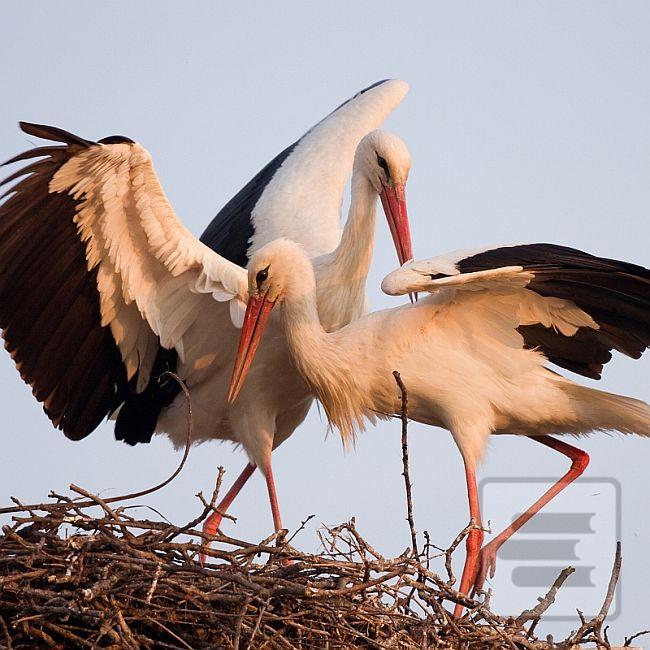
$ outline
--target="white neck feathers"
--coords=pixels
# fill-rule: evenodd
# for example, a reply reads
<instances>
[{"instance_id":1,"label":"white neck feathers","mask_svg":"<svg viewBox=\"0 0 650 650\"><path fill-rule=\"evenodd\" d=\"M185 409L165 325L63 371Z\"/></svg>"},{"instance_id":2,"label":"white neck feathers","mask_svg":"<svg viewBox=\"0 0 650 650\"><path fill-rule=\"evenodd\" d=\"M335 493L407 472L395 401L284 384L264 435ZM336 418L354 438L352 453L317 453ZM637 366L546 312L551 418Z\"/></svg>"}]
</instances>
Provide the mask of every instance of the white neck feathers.
<instances>
[{"instance_id":1,"label":"white neck feathers","mask_svg":"<svg viewBox=\"0 0 650 650\"><path fill-rule=\"evenodd\" d=\"M288 342L296 367L323 406L330 424L338 429L346 447L354 441L355 431L364 429L364 417L367 412L364 406L363 392L354 375L353 366L336 340L336 335L326 333L320 322L313 291L300 297L288 295L282 306L284 325Z\"/></svg>"},{"instance_id":2,"label":"white neck feathers","mask_svg":"<svg viewBox=\"0 0 650 650\"><path fill-rule=\"evenodd\" d=\"M334 331L363 315L366 306L365 285L374 249L377 195L366 175L360 172L353 174L351 202L347 221L339 245L331 254L315 260L315 267L318 283L318 311L321 322L327 331Z\"/></svg>"}]
</instances>

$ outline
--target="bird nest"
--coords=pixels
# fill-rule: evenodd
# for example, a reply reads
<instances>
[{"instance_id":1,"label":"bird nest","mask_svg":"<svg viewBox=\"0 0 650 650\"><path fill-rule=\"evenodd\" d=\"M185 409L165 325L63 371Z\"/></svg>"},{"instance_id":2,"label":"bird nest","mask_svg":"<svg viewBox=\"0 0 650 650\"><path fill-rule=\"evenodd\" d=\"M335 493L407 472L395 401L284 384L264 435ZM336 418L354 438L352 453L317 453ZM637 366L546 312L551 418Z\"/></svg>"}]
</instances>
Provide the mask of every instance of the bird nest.
<instances>
[{"instance_id":1,"label":"bird nest","mask_svg":"<svg viewBox=\"0 0 650 650\"><path fill-rule=\"evenodd\" d=\"M545 650L596 645L609 648L604 624L620 572L621 558L618 546L609 586L599 615L588 621L579 613L575 631L561 641L536 636L537 625L573 568L564 569L546 594L517 617L503 617L490 610L490 592L475 600L456 592L451 557L473 525L461 532L446 551L432 545L427 536L420 550L414 524L408 457L407 418L408 395L398 373L394 374L402 396L402 463L411 546L396 558L385 558L364 539L353 522L318 530L322 551L311 555L294 548L294 540L308 520L290 536L284 531L255 544L222 535L205 535L199 527L214 510L224 474L221 468L211 500L197 494L203 505L201 515L181 527L161 520L138 519L124 502L143 497L169 484L183 468L193 439L193 419L188 389L175 375L187 399L187 435L185 452L178 468L165 482L142 492L104 499L72 484L72 496L50 493L48 502L26 506L13 497L14 506L0 509L0 515L12 515L12 524L4 525L0 537L0 648L50 647L129 648L230 648L237 649L326 648L479 648ZM436 557L444 560L445 578L434 572L430 562ZM463 618L455 619L450 612L458 602L466 608ZM202 547L208 558L203 564L198 559Z\"/></svg>"},{"instance_id":2,"label":"bird nest","mask_svg":"<svg viewBox=\"0 0 650 650\"><path fill-rule=\"evenodd\" d=\"M489 609L489 602L462 597L453 587L451 556L466 530L443 555L449 574L444 578L430 570L430 559L442 553L428 544L417 554L410 548L396 558L385 558L362 537L353 521L319 531L323 549L314 555L294 549L294 536L274 536L255 544L220 535L214 538L204 566L197 560L203 534L198 528L213 506L205 500L202 514L184 526L134 517L124 505L114 506L80 488L70 486L82 499L51 493L48 503L25 506L14 499L13 524L4 526L0 542L0 646L7 648L35 647L192 648L524 648L533 649L568 648L590 642L607 645L602 629L620 567L620 554L616 559L610 587L600 614L592 620L577 621L577 630L561 642L536 637L535 628L571 569L566 569L539 603L515 617L503 618ZM467 607L466 614L458 621L449 612L459 601Z\"/></svg>"}]
</instances>

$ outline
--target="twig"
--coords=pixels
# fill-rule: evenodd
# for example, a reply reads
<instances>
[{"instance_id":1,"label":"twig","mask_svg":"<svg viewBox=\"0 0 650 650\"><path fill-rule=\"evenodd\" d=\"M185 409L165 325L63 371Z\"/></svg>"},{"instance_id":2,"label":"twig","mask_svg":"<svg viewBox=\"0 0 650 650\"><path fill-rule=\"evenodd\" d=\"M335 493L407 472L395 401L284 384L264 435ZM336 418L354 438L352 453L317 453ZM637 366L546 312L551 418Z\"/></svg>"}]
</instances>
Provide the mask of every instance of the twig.
<instances>
[{"instance_id":1,"label":"twig","mask_svg":"<svg viewBox=\"0 0 650 650\"><path fill-rule=\"evenodd\" d=\"M260 608L257 618L248 643L247 650L251 650L253 647L253 642L258 631L264 614L270 603L270 597Z\"/></svg>"},{"instance_id":2,"label":"twig","mask_svg":"<svg viewBox=\"0 0 650 650\"><path fill-rule=\"evenodd\" d=\"M243 621L247 610L252 598L247 597L242 605L241 610L237 618L235 629L235 634L232 646L232 650L239 650Z\"/></svg>"},{"instance_id":3,"label":"twig","mask_svg":"<svg viewBox=\"0 0 650 650\"><path fill-rule=\"evenodd\" d=\"M8 628L4 619L0 613L0 626L2 629L6 643L7 650L12 650L12 642L10 634Z\"/></svg>"},{"instance_id":4,"label":"twig","mask_svg":"<svg viewBox=\"0 0 650 650\"><path fill-rule=\"evenodd\" d=\"M286 541L287 544L290 544L295 537L302 531L304 530L307 523L312 520L315 516L314 514L310 514L305 520L301 521L300 526L296 530Z\"/></svg>"},{"instance_id":5,"label":"twig","mask_svg":"<svg viewBox=\"0 0 650 650\"><path fill-rule=\"evenodd\" d=\"M588 638L601 647L609 648L610 645L606 638L603 638L602 627L612 602L620 574L622 561L621 550L621 544L619 540L616 545L616 551L609 582L605 598L598 615L589 621L586 621L579 609L578 611L581 621L581 626L575 633L567 643L577 644L584 638Z\"/></svg>"},{"instance_id":6,"label":"twig","mask_svg":"<svg viewBox=\"0 0 650 650\"><path fill-rule=\"evenodd\" d=\"M558 591L569 576L575 572L574 567L567 567L561 571L551 587L543 598L539 598L539 603L531 609L525 610L515 619L515 625L520 626L528 621L533 621L533 625L529 631L530 633L541 617L554 602Z\"/></svg>"},{"instance_id":7,"label":"twig","mask_svg":"<svg viewBox=\"0 0 650 650\"><path fill-rule=\"evenodd\" d=\"M138 492L107 498L102 500L103 504L114 503L139 498L153 493L165 487L173 481L183 469L189 454L193 437L193 418L190 395L186 385L180 377L171 371L166 371L160 377L168 375L178 382L184 394L186 400L187 414L187 429L186 442L183 456L178 466L172 474L166 479L160 483L150 488ZM27 510L41 510L50 511L58 506L58 504L47 506L43 504L34 504L36 505L10 507L0 508L0 514L8 514L20 512ZM94 501L80 502L75 503L76 508L85 508L98 504L97 497ZM70 489L75 487L71 484Z\"/></svg>"},{"instance_id":8,"label":"twig","mask_svg":"<svg viewBox=\"0 0 650 650\"><path fill-rule=\"evenodd\" d=\"M456 537L448 548L444 550L445 560L445 567L448 577L447 585L452 586L456 580L452 567L452 556L456 549L464 539L475 526L475 523L471 523L463 529Z\"/></svg>"},{"instance_id":9,"label":"twig","mask_svg":"<svg viewBox=\"0 0 650 650\"><path fill-rule=\"evenodd\" d=\"M621 548L621 543L619 540L616 545L615 557L605 599L598 615L595 620L599 629L602 625L607 615L612 602L620 574L622 561Z\"/></svg>"},{"instance_id":10,"label":"twig","mask_svg":"<svg viewBox=\"0 0 650 650\"><path fill-rule=\"evenodd\" d=\"M156 588L158 584L158 581L162 572L162 564L158 564L154 576L151 586L146 596L145 601L148 604L150 604L154 593Z\"/></svg>"},{"instance_id":11,"label":"twig","mask_svg":"<svg viewBox=\"0 0 650 650\"><path fill-rule=\"evenodd\" d=\"M650 629L649 629L634 634L629 637L625 637L624 643L624 647L629 647L634 639L647 634L650 634Z\"/></svg>"},{"instance_id":12,"label":"twig","mask_svg":"<svg viewBox=\"0 0 650 650\"><path fill-rule=\"evenodd\" d=\"M411 484L409 470L408 441L408 394L406 386L404 384L398 371L393 371L393 375L400 390L401 408L401 416L402 430L401 434L402 456L403 470L402 474L404 478L407 507L407 519L411 535L412 549L414 557L419 557L416 531L414 522Z\"/></svg>"}]
</instances>

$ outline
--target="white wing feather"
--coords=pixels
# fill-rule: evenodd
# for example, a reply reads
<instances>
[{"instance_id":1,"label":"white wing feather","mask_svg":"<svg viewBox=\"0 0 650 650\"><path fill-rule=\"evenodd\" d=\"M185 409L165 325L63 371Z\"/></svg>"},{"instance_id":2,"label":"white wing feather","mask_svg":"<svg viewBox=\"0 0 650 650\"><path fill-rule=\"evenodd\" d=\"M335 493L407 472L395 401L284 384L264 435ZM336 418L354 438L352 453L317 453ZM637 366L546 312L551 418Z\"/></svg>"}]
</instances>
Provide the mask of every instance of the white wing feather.
<instances>
[{"instance_id":1,"label":"white wing feather","mask_svg":"<svg viewBox=\"0 0 650 650\"><path fill-rule=\"evenodd\" d=\"M184 361L184 337L193 324L205 314L205 300L246 300L247 280L245 270L221 257L194 237L176 216L163 191L153 167L149 153L138 144L119 143L93 146L80 152L60 168L50 183L50 192L69 193L80 202L75 221L80 238L85 242L88 270L96 268L102 324L110 326L130 379L138 372L138 390L142 390L148 383L157 348L157 336L164 348L175 348Z\"/></svg>"},{"instance_id":2,"label":"white wing feather","mask_svg":"<svg viewBox=\"0 0 650 650\"><path fill-rule=\"evenodd\" d=\"M378 128L403 99L409 90L406 81L394 79L386 81L355 96L311 128L299 141L296 147L275 174L257 203L252 214L255 227L250 249L251 253L273 240L284 237L300 243L311 258L330 252L338 245L341 234L340 213L346 181L352 170L354 156L357 145L366 134Z\"/></svg>"},{"instance_id":3,"label":"white wing feather","mask_svg":"<svg viewBox=\"0 0 650 650\"><path fill-rule=\"evenodd\" d=\"M389 295L403 295L407 293L425 292L434 294L444 290L455 290L447 293L450 302L460 300L471 292L485 292L491 294L495 302L503 301L515 307L519 325L541 324L548 328L552 328L567 336L573 336L581 326L599 329L598 323L588 314L571 301L551 296L543 296L525 288L535 276L534 272L525 269L521 266L513 266L501 267L469 273L461 273L454 262L458 259L457 253L439 257L408 262L385 277L382 282L382 290Z\"/></svg>"}]
</instances>

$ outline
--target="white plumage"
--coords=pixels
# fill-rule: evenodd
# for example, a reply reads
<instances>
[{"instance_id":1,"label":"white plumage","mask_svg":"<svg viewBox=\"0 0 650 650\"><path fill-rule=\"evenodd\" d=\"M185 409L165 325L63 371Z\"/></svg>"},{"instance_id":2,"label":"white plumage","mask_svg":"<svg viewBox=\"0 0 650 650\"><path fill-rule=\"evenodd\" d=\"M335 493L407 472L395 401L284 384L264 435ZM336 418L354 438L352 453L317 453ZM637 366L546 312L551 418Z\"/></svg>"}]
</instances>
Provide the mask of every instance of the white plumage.
<instances>
[{"instance_id":1,"label":"white plumage","mask_svg":"<svg viewBox=\"0 0 650 650\"><path fill-rule=\"evenodd\" d=\"M0 326L24 379L32 384L54 423L75 439L87 435L106 414L114 413L118 428L132 396L156 390L154 371L162 348L177 352L177 373L190 388L197 441L223 439L243 445L251 461L220 507L223 512L255 467L260 467L267 480L276 530L281 526L271 469L271 451L290 436L306 415L313 398L291 362L281 327L270 333L251 372L251 380L240 403L231 407L225 400L247 293L246 270L222 257L191 234L174 213L156 176L149 153L140 145L118 135L95 143L52 127L22 125L28 133L64 143L61 147L46 147L19 155L12 161L44 157L9 178L28 176L10 190L13 194L1 207L4 231L0 232L0 268L6 278L19 272L16 265L32 254L35 263L51 237L65 241L71 260L53 265L60 277L46 278L52 286L68 281L73 287L64 295L45 293L48 308L61 320L74 320L74 328L55 327L60 340L27 341L26 324L10 307L14 302L33 310L42 298L25 286L0 286ZM410 166L409 153L400 138L374 129L401 100L409 87L402 81L385 81L355 96L302 137L269 180L252 212L253 235L250 251L282 233L300 242L314 255L319 284L317 300L324 325L333 330L364 313L365 281L373 250L377 196L381 196L401 263L412 256L404 192ZM181 446L187 434L184 395L166 403L153 394L155 428ZM94 377L82 387L74 386L68 369L93 362L78 356L80 348L95 357ZM344 184L354 165L350 214L341 237L340 208ZM56 357L55 365L22 364L39 347L49 348L43 358ZM151 414L133 409L136 429ZM207 522L207 532L215 532L222 516L216 515ZM44 210L48 214L50 233L38 214ZM110 346L117 346L121 363L116 363ZM84 390L92 391L89 401L80 399ZM25 241L16 249L16 232ZM75 310L65 312L69 298Z\"/></svg>"},{"instance_id":2,"label":"white plumage","mask_svg":"<svg viewBox=\"0 0 650 650\"><path fill-rule=\"evenodd\" d=\"M74 156L55 173L49 184L50 193L67 193L79 202L74 218L80 239L85 243L88 271L97 270L102 326L109 326L120 351L130 381L138 373L138 391L147 386L157 349L157 336L163 347L176 349L182 362L186 362L185 348L193 344L188 335L194 325L199 329L209 330L217 314L213 304L237 298L245 300L247 293L244 271L240 267L217 255L187 230L176 216L164 193L153 168L149 153L138 144L115 144L88 148Z\"/></svg>"},{"instance_id":3,"label":"white plumage","mask_svg":"<svg viewBox=\"0 0 650 650\"><path fill-rule=\"evenodd\" d=\"M573 249L544 245L490 249L492 256L522 256L522 263L464 274L446 260L413 261L386 277L382 285L391 295L426 291L432 293L416 304L374 312L329 335L321 326L314 298L314 276L311 264L298 245L283 239L258 250L249 263L249 310L279 304L289 347L299 370L325 408L330 423L348 440L379 414L389 416L400 412L401 401L391 371L398 370L408 390L410 419L449 429L462 455L466 468L471 517L480 525L475 473L490 434L514 434L530 436L572 458L572 471L493 545L484 549L479 567L480 530L470 532L467 560L460 588L466 593L472 583L482 587L486 572L494 567L496 548L583 469L588 459L583 452L553 438L549 434L584 434L603 429L650 436L650 407L643 402L580 386L546 368L549 358L537 347L526 347L529 326L547 329L547 348L567 351L574 336L576 349L589 333L608 337L623 349L643 334L642 349L650 342L650 271L634 265L594 257ZM264 323L245 324L235 372L255 352L254 343ZM483 259L471 254L463 260L466 266L486 265ZM629 310L608 303L625 296ZM261 267L268 270L264 283L254 281ZM588 350L583 363L591 362ZM568 290L574 300L565 299Z\"/></svg>"},{"instance_id":4,"label":"white plumage","mask_svg":"<svg viewBox=\"0 0 650 650\"><path fill-rule=\"evenodd\" d=\"M255 226L250 253L279 237L285 237L302 244L311 258L333 251L341 238L341 208L345 187L351 171L356 148L363 137L380 126L385 119L400 103L410 88L405 81L395 79L381 82L355 96L313 127L301 138L289 157L275 174L255 208L252 215Z\"/></svg>"}]
</instances>

